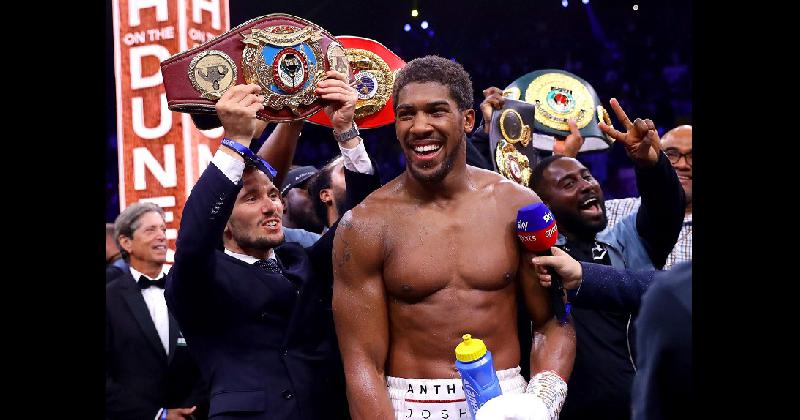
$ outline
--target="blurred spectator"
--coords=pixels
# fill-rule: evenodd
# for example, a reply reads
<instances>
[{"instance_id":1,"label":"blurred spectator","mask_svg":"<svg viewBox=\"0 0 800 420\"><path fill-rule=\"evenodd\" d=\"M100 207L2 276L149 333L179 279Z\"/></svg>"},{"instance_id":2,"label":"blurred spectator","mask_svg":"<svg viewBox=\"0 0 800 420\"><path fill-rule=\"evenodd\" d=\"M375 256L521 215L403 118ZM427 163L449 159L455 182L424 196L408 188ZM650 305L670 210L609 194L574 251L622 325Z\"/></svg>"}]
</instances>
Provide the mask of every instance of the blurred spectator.
<instances>
[{"instance_id":1,"label":"blurred spectator","mask_svg":"<svg viewBox=\"0 0 800 420\"><path fill-rule=\"evenodd\" d=\"M312 177L319 172L314 166L293 166L285 178L280 188L285 207L283 219L283 225L288 228L303 229L310 232L321 233L323 226L315 215L313 203L309 196L308 187L309 182Z\"/></svg>"},{"instance_id":2,"label":"blurred spectator","mask_svg":"<svg viewBox=\"0 0 800 420\"><path fill-rule=\"evenodd\" d=\"M119 247L114 236L114 223L106 223L106 282L108 283L120 275L126 273L128 269L128 265L124 258L123 258Z\"/></svg>"}]
</instances>

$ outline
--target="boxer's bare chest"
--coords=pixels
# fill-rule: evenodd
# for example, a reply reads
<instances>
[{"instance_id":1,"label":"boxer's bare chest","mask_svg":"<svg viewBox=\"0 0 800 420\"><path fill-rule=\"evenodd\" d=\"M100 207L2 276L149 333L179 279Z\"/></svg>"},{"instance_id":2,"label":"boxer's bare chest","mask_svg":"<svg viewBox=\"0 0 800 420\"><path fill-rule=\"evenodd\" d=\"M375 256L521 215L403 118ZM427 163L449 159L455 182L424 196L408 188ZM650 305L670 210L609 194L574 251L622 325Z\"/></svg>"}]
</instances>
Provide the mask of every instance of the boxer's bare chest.
<instances>
[{"instance_id":1,"label":"boxer's bare chest","mask_svg":"<svg viewBox=\"0 0 800 420\"><path fill-rule=\"evenodd\" d=\"M389 224L392 228L386 230L386 255L383 272L385 284L390 297L404 301L418 301L447 288L471 290L497 290L506 287L515 274L519 257L513 232L513 222L506 211L498 211L491 200L476 194L472 199L448 203L444 205L431 204L417 205L409 204L396 209Z\"/></svg>"}]
</instances>

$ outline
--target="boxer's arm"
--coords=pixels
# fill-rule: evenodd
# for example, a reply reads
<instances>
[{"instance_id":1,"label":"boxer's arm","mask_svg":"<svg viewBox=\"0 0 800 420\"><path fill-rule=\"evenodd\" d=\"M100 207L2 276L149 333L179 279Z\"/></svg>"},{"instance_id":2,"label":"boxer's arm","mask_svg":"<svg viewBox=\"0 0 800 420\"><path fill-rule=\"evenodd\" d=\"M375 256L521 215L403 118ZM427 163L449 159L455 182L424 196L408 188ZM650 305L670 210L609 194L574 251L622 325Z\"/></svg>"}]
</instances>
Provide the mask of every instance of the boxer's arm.
<instances>
[{"instance_id":1,"label":"boxer's arm","mask_svg":"<svg viewBox=\"0 0 800 420\"><path fill-rule=\"evenodd\" d=\"M520 288L533 323L533 334L534 340L530 356L531 379L522 400L515 403L510 399L499 401L490 407L488 403L482 408L485 418L516 418L501 416L512 414L523 407L529 418L557 420L567 394L567 381L572 371L576 350L576 339L571 317L567 323L561 324L554 316L549 294L540 284L535 272L526 261L533 257L532 253L522 250L519 268Z\"/></svg>"},{"instance_id":2,"label":"boxer's arm","mask_svg":"<svg viewBox=\"0 0 800 420\"><path fill-rule=\"evenodd\" d=\"M333 255L333 315L345 372L347 393L352 419L394 419L394 413L387 390L384 370L388 352L389 332L385 290L382 278L382 243L380 230L362 221L365 209L356 209L356 216L349 210L340 220L334 240Z\"/></svg>"},{"instance_id":3,"label":"boxer's arm","mask_svg":"<svg viewBox=\"0 0 800 420\"><path fill-rule=\"evenodd\" d=\"M535 255L526 251L522 251L522 256L519 268L521 289L529 313L533 322L533 332L535 338L530 357L532 377L538 373L550 370L555 372L566 381L571 373L576 353L574 328L571 321L562 326L554 316L547 291L540 283L535 271L527 262Z\"/></svg>"},{"instance_id":4,"label":"boxer's arm","mask_svg":"<svg viewBox=\"0 0 800 420\"><path fill-rule=\"evenodd\" d=\"M540 283L534 269L529 262L535 255L525 250L518 241L519 256L518 269L519 290L523 295L526 307L533 323L533 332L542 338L535 341L531 354L531 377L538 373L550 370L555 372L566 381L571 373L575 356L575 332L571 323L560 325L554 317L554 313L550 303L549 293ZM508 227L512 234L516 236L516 218L518 209L531 204L541 202L540 198L531 190L509 181L505 181L498 184L496 191L498 201L506 204L509 222Z\"/></svg>"}]
</instances>

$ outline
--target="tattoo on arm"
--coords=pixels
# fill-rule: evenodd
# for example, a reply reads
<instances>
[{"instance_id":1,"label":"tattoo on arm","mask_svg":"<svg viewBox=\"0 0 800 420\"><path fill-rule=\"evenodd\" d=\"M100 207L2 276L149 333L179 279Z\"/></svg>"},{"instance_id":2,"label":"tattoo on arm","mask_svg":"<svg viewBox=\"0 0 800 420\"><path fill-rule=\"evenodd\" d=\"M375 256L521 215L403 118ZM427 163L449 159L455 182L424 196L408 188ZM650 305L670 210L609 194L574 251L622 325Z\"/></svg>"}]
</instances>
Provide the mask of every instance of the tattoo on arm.
<instances>
[{"instance_id":1,"label":"tattoo on arm","mask_svg":"<svg viewBox=\"0 0 800 420\"><path fill-rule=\"evenodd\" d=\"M341 219L337 228L336 237L337 240L341 241L343 249L342 250L342 255L337 255L335 246L334 249L334 261L336 261L336 268L341 270L344 265L350 261L351 257L351 249L350 242L345 238L349 233L349 232L352 227L352 216L351 211L347 211Z\"/></svg>"}]
</instances>

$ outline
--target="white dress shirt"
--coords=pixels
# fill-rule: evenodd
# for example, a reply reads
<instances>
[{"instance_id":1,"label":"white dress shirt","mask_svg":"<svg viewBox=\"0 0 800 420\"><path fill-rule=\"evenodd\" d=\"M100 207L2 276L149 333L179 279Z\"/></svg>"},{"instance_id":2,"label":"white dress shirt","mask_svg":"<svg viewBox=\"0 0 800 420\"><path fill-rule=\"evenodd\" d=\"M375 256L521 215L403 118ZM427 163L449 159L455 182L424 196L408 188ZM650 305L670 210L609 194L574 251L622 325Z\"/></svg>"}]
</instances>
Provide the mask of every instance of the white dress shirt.
<instances>
[{"instance_id":1,"label":"white dress shirt","mask_svg":"<svg viewBox=\"0 0 800 420\"><path fill-rule=\"evenodd\" d=\"M164 290L155 286L150 286L149 288L141 290L141 292L149 311L154 324L166 353L169 354L169 323L168 310L164 295ZM131 267L130 272L136 282L144 274ZM166 276L166 270L161 272L161 276ZM151 280L157 280L146 275L144 276Z\"/></svg>"},{"instance_id":2,"label":"white dress shirt","mask_svg":"<svg viewBox=\"0 0 800 420\"><path fill-rule=\"evenodd\" d=\"M230 249L225 248L224 251L227 255L229 255L246 263L251 265L260 260L259 259L251 256L234 252L229 250ZM270 249L268 253L267 259L276 259L275 254L273 249Z\"/></svg>"},{"instance_id":3,"label":"white dress shirt","mask_svg":"<svg viewBox=\"0 0 800 420\"><path fill-rule=\"evenodd\" d=\"M360 141L354 148L350 149L344 147L338 143L344 162L344 167L351 171L366 174L373 174L374 172L371 161L364 145L363 141ZM245 166L245 162L232 156L229 154L218 150L213 157L211 163L215 165L232 183L236 184L242 177Z\"/></svg>"},{"instance_id":4,"label":"white dress shirt","mask_svg":"<svg viewBox=\"0 0 800 420\"><path fill-rule=\"evenodd\" d=\"M363 141L360 141L354 148L350 149L343 147L341 143L338 143L342 155L344 159L344 167L351 171L370 175L374 172L370 158L366 151Z\"/></svg>"}]
</instances>

